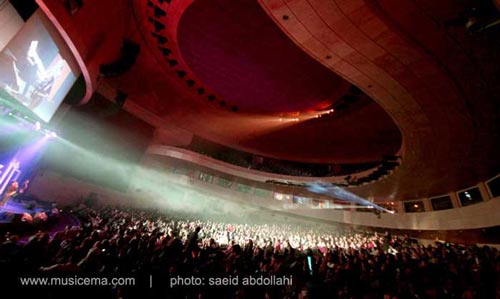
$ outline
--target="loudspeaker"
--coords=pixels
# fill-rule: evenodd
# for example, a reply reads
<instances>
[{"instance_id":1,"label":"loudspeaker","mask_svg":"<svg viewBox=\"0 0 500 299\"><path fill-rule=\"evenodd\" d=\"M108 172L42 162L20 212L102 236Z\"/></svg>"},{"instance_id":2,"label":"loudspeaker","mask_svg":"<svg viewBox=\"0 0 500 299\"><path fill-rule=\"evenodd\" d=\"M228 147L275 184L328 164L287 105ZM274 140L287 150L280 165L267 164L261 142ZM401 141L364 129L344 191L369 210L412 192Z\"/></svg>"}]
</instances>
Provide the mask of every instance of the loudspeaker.
<instances>
[{"instance_id":1,"label":"loudspeaker","mask_svg":"<svg viewBox=\"0 0 500 299\"><path fill-rule=\"evenodd\" d=\"M100 67L100 75L103 77L112 77L121 75L128 71L132 66L135 62L138 55L140 51L140 46L133 42L128 40L124 40L121 50L121 54L119 59L109 64L102 64Z\"/></svg>"},{"instance_id":2,"label":"loudspeaker","mask_svg":"<svg viewBox=\"0 0 500 299\"><path fill-rule=\"evenodd\" d=\"M129 95L123 92L124 91L117 90L117 93L115 97L115 103L121 108L122 108L128 96Z\"/></svg>"},{"instance_id":3,"label":"loudspeaker","mask_svg":"<svg viewBox=\"0 0 500 299\"><path fill-rule=\"evenodd\" d=\"M102 118L106 118L114 115L120 112L128 96L128 94L120 90L117 90L114 99L114 104L109 106L109 108L104 110L100 112L99 116Z\"/></svg>"}]
</instances>

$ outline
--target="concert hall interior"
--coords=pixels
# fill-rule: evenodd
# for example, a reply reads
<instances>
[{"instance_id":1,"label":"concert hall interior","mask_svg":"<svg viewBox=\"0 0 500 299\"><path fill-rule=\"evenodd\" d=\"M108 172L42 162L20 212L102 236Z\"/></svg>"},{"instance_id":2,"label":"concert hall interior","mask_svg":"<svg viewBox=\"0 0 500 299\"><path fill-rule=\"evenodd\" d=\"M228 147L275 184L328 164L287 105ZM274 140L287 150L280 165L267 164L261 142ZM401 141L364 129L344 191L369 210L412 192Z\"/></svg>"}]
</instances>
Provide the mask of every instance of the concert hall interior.
<instances>
[{"instance_id":1,"label":"concert hall interior","mask_svg":"<svg viewBox=\"0 0 500 299\"><path fill-rule=\"evenodd\" d=\"M500 21L500 0L99 0L0 0L0 282L0 293L17 294L15 298L134 298L307 299L324 298L355 299L450 298L500 298Z\"/></svg>"}]
</instances>

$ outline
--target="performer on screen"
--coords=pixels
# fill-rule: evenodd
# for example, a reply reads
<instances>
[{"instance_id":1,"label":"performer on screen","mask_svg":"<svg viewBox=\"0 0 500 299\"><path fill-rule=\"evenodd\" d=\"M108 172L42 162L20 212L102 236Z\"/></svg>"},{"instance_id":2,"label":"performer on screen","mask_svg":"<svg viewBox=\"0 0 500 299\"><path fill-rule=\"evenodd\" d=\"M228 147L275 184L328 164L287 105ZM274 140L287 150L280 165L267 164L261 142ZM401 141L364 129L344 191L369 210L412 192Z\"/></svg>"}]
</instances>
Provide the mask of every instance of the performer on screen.
<instances>
[{"instance_id":1,"label":"performer on screen","mask_svg":"<svg viewBox=\"0 0 500 299\"><path fill-rule=\"evenodd\" d=\"M52 90L58 77L62 74L65 66L65 61L59 55L52 60L46 68L38 52L39 40L32 40L27 51L17 51L17 55L12 51L7 49L1 53L5 55L0 55L0 66L3 70L0 74L0 86L4 89L11 95L33 110L39 106L44 101L50 102L52 98Z\"/></svg>"},{"instance_id":2,"label":"performer on screen","mask_svg":"<svg viewBox=\"0 0 500 299\"><path fill-rule=\"evenodd\" d=\"M3 61L2 66L2 71L7 73L8 77L2 79L3 86L2 87L12 96L26 105L31 102L30 98L33 91L40 76L46 72L45 68L37 52L38 41L36 40L31 41L27 50L23 48L16 49L16 51L6 48L2 53L1 61Z\"/></svg>"},{"instance_id":3,"label":"performer on screen","mask_svg":"<svg viewBox=\"0 0 500 299\"><path fill-rule=\"evenodd\" d=\"M63 62L59 61L56 65L48 69L45 73L41 75L39 79L36 83L35 88L32 94L30 103L28 106L32 111L44 100L51 101L50 95L56 79L61 73L63 66Z\"/></svg>"}]
</instances>

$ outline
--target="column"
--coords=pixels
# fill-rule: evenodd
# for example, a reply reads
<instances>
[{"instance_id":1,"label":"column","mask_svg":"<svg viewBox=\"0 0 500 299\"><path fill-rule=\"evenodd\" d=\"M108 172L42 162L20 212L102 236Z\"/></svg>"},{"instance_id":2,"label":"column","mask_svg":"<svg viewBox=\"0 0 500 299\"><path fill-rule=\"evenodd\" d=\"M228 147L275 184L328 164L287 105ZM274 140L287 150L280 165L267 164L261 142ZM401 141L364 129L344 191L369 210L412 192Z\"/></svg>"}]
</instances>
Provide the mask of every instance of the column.
<instances>
[{"instance_id":1,"label":"column","mask_svg":"<svg viewBox=\"0 0 500 299\"><path fill-rule=\"evenodd\" d=\"M422 200L424 207L424 209L426 212L431 211L433 211L432 205L430 200L429 198L426 198L422 199Z\"/></svg>"},{"instance_id":2,"label":"column","mask_svg":"<svg viewBox=\"0 0 500 299\"><path fill-rule=\"evenodd\" d=\"M483 201L487 201L491 199L491 196L489 192L485 183L483 182L481 182L477 185L480 191L481 195L483 199Z\"/></svg>"},{"instance_id":3,"label":"column","mask_svg":"<svg viewBox=\"0 0 500 299\"><path fill-rule=\"evenodd\" d=\"M457 208L461 207L461 204L457 195L455 192L450 192L452 193L449 193L453 206L453 208Z\"/></svg>"}]
</instances>

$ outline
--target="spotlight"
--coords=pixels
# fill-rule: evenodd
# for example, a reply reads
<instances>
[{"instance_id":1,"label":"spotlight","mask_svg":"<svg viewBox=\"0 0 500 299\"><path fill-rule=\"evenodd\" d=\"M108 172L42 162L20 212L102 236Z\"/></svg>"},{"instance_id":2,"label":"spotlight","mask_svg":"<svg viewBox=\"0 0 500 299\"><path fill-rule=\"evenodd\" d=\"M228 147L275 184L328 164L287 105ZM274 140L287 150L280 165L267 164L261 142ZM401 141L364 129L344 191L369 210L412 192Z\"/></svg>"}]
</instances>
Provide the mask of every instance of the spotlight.
<instances>
[{"instance_id":1,"label":"spotlight","mask_svg":"<svg viewBox=\"0 0 500 299\"><path fill-rule=\"evenodd\" d=\"M39 131L41 127L41 126L40 122L37 121L34 126L34 129L37 131Z\"/></svg>"},{"instance_id":2,"label":"spotlight","mask_svg":"<svg viewBox=\"0 0 500 299\"><path fill-rule=\"evenodd\" d=\"M158 46L158 50L160 50L162 52L163 56L167 56L171 54L171 50L169 48L159 47Z\"/></svg>"},{"instance_id":3,"label":"spotlight","mask_svg":"<svg viewBox=\"0 0 500 299\"><path fill-rule=\"evenodd\" d=\"M154 15L157 19L158 18L166 16L166 11L165 11L160 8L156 6L154 6Z\"/></svg>"},{"instance_id":4,"label":"spotlight","mask_svg":"<svg viewBox=\"0 0 500 299\"><path fill-rule=\"evenodd\" d=\"M176 71L178 77L181 78L185 77L186 76L186 72L181 70L177 70L179 71Z\"/></svg>"},{"instance_id":5,"label":"spotlight","mask_svg":"<svg viewBox=\"0 0 500 299\"><path fill-rule=\"evenodd\" d=\"M165 29L165 25L162 23L150 17L148 19L151 24L153 24L153 25L155 29L155 31L161 31Z\"/></svg>"},{"instance_id":6,"label":"spotlight","mask_svg":"<svg viewBox=\"0 0 500 299\"><path fill-rule=\"evenodd\" d=\"M164 36L158 34L154 32L153 32L150 34L158 40L156 41L160 44L164 44L167 43L168 39Z\"/></svg>"},{"instance_id":7,"label":"spotlight","mask_svg":"<svg viewBox=\"0 0 500 299\"><path fill-rule=\"evenodd\" d=\"M50 138L56 138L57 136L57 134L53 131L45 130L45 137Z\"/></svg>"},{"instance_id":8,"label":"spotlight","mask_svg":"<svg viewBox=\"0 0 500 299\"><path fill-rule=\"evenodd\" d=\"M177 65L178 64L177 60L171 59L167 60L167 61L170 67L173 67Z\"/></svg>"}]
</instances>

